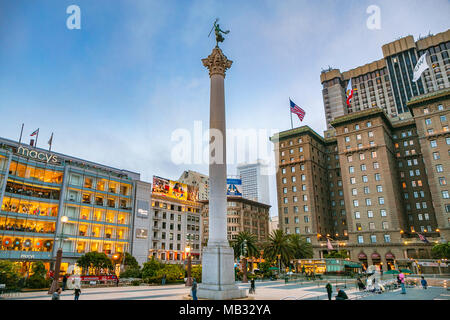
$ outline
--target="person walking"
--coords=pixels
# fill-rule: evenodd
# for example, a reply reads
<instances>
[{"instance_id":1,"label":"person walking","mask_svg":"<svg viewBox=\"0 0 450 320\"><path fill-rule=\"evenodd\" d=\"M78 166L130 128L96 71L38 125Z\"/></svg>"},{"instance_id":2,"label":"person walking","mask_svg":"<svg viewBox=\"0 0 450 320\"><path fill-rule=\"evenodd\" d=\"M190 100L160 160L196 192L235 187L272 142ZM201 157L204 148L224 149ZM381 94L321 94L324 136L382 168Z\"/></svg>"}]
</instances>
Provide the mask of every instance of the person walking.
<instances>
[{"instance_id":1,"label":"person walking","mask_svg":"<svg viewBox=\"0 0 450 320\"><path fill-rule=\"evenodd\" d=\"M193 278L192 287L192 296L193 300L198 300L197 297L196 292L197 294L197 283L195 278Z\"/></svg>"},{"instance_id":2,"label":"person walking","mask_svg":"<svg viewBox=\"0 0 450 320\"><path fill-rule=\"evenodd\" d=\"M365 286L363 282L359 276L357 279L357 284L360 291L361 291L365 290Z\"/></svg>"},{"instance_id":3,"label":"person walking","mask_svg":"<svg viewBox=\"0 0 450 320\"><path fill-rule=\"evenodd\" d=\"M52 295L52 300L60 300L60 295L62 291L61 287L60 289L59 287Z\"/></svg>"},{"instance_id":4,"label":"person walking","mask_svg":"<svg viewBox=\"0 0 450 320\"><path fill-rule=\"evenodd\" d=\"M79 297L81 293L81 289L79 288L75 288L74 292L75 298L74 296L74 300L79 300Z\"/></svg>"},{"instance_id":5,"label":"person walking","mask_svg":"<svg viewBox=\"0 0 450 320\"><path fill-rule=\"evenodd\" d=\"M119 278L117 275L116 280L116 287L119 287Z\"/></svg>"},{"instance_id":6,"label":"person walking","mask_svg":"<svg viewBox=\"0 0 450 320\"><path fill-rule=\"evenodd\" d=\"M164 274L162 278L162 285L165 285L166 281L166 274Z\"/></svg>"},{"instance_id":7,"label":"person walking","mask_svg":"<svg viewBox=\"0 0 450 320\"><path fill-rule=\"evenodd\" d=\"M348 297L344 290L340 288L338 288L338 295L336 296L336 300L347 300L348 298Z\"/></svg>"},{"instance_id":8,"label":"person walking","mask_svg":"<svg viewBox=\"0 0 450 320\"><path fill-rule=\"evenodd\" d=\"M423 288L423 289L427 289L427 282L424 277L425 276L420 277L422 278L421 280L421 284Z\"/></svg>"},{"instance_id":9,"label":"person walking","mask_svg":"<svg viewBox=\"0 0 450 320\"><path fill-rule=\"evenodd\" d=\"M331 302L332 298L332 285L328 282L326 286L327 293L328 297L328 301L329 299Z\"/></svg>"},{"instance_id":10,"label":"person walking","mask_svg":"<svg viewBox=\"0 0 450 320\"><path fill-rule=\"evenodd\" d=\"M249 294L255 294L255 280L253 277L250 281L250 287Z\"/></svg>"},{"instance_id":11,"label":"person walking","mask_svg":"<svg viewBox=\"0 0 450 320\"><path fill-rule=\"evenodd\" d=\"M398 280L399 279L402 291L401 294L406 294L405 280L405 276L402 271L398 276Z\"/></svg>"},{"instance_id":12,"label":"person walking","mask_svg":"<svg viewBox=\"0 0 450 320\"><path fill-rule=\"evenodd\" d=\"M66 273L63 277L62 282L62 289L64 292L67 284L68 278Z\"/></svg>"}]
</instances>

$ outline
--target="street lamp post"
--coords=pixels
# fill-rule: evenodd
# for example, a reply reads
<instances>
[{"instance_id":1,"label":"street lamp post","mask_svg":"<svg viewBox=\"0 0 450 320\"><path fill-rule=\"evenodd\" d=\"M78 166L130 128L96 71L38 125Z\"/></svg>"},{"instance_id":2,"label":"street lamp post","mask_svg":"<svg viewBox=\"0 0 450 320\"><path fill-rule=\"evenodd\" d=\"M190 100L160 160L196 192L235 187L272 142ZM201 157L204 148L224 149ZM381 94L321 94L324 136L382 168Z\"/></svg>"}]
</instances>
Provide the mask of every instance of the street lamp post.
<instances>
[{"instance_id":1,"label":"street lamp post","mask_svg":"<svg viewBox=\"0 0 450 320\"><path fill-rule=\"evenodd\" d=\"M191 269L191 258L190 251L190 247L189 245L185 248L187 263L187 277L186 281L185 286L192 286Z\"/></svg>"},{"instance_id":2,"label":"street lamp post","mask_svg":"<svg viewBox=\"0 0 450 320\"><path fill-rule=\"evenodd\" d=\"M241 256L242 262L243 268L242 266L243 272L243 278L242 283L248 283L247 272L247 257L246 259L247 253L247 240L244 240L242 244L243 247L242 250L243 255Z\"/></svg>"},{"instance_id":3,"label":"street lamp post","mask_svg":"<svg viewBox=\"0 0 450 320\"><path fill-rule=\"evenodd\" d=\"M281 277L281 254L279 254L277 255L279 262L279 274Z\"/></svg>"},{"instance_id":4,"label":"street lamp post","mask_svg":"<svg viewBox=\"0 0 450 320\"><path fill-rule=\"evenodd\" d=\"M59 249L58 247L56 258L54 272L54 278L52 282L52 284L48 292L48 294L53 294L59 287L59 279L60 269L62 257L62 240L64 236L64 226L66 222L67 224L68 218L67 216L62 216L61 219L62 228L61 235L59 243Z\"/></svg>"}]
</instances>

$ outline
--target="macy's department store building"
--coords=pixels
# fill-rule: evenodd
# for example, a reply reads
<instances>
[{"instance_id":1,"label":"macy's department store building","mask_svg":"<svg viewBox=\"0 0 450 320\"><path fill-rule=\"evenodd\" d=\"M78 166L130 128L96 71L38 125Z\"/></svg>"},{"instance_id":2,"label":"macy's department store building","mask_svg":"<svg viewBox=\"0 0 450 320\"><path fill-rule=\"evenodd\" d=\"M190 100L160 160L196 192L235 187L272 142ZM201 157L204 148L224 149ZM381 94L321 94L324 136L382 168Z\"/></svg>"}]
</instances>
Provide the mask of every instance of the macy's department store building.
<instances>
[{"instance_id":1,"label":"macy's department store building","mask_svg":"<svg viewBox=\"0 0 450 320\"><path fill-rule=\"evenodd\" d=\"M59 247L63 248L62 272L73 270L76 260L85 253L92 251L104 252L110 257L117 253L132 252L133 219L136 203L144 208L149 208L150 194L142 200L136 201L136 190L140 184L140 174L110 167L22 144L8 139L0 138L0 259L8 259L20 263L23 273L30 269L33 261L43 261L48 271L54 261ZM69 219L65 224L60 221L63 215Z\"/></svg>"}]
</instances>

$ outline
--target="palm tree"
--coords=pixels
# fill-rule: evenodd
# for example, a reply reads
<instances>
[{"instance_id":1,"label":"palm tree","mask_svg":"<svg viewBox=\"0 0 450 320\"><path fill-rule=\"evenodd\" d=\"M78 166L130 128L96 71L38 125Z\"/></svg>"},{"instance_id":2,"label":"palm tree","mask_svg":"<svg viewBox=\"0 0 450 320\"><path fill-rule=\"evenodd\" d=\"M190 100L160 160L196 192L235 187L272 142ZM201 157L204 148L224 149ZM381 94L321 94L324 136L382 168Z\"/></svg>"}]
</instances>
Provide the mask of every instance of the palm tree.
<instances>
[{"instance_id":1,"label":"palm tree","mask_svg":"<svg viewBox=\"0 0 450 320\"><path fill-rule=\"evenodd\" d=\"M288 266L290 260L294 257L295 253L295 248L290 240L290 236L282 231L278 229L273 231L269 236L268 241L265 245L264 252L264 257L270 261L275 261L278 257L284 266Z\"/></svg>"},{"instance_id":2,"label":"palm tree","mask_svg":"<svg viewBox=\"0 0 450 320\"><path fill-rule=\"evenodd\" d=\"M293 234L289 235L290 241L294 249L294 257L295 259L299 259L312 258L313 256L313 252L312 245L306 241L306 239L298 234ZM296 270L297 272L297 268L295 268Z\"/></svg>"},{"instance_id":3,"label":"palm tree","mask_svg":"<svg viewBox=\"0 0 450 320\"><path fill-rule=\"evenodd\" d=\"M243 282L246 283L247 281L247 257L253 257L258 256L259 251L257 245L257 235L244 231L243 231L238 234L236 239L230 242L230 244L234 251L234 256L236 259L241 256L245 257L242 259L244 265L243 272L244 270Z\"/></svg>"}]
</instances>

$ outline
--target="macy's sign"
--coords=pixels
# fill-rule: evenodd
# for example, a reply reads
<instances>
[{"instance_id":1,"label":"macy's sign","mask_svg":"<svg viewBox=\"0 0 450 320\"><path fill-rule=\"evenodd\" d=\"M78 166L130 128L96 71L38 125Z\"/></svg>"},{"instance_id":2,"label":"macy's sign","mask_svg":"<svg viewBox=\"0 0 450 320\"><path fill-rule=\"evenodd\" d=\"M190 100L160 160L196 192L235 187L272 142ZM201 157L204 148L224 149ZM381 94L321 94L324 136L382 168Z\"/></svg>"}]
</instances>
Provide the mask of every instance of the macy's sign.
<instances>
[{"instance_id":1,"label":"macy's sign","mask_svg":"<svg viewBox=\"0 0 450 320\"><path fill-rule=\"evenodd\" d=\"M49 163L49 162L56 163L58 162L58 159L56 155L49 154L47 153L39 152L35 150L31 150L22 146L19 146L17 153L24 156L32 158Z\"/></svg>"}]
</instances>

